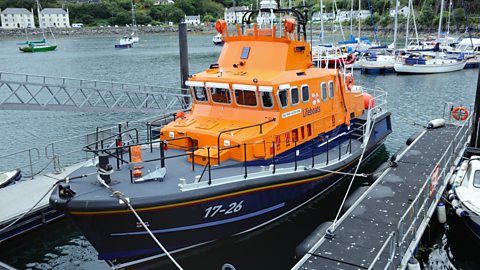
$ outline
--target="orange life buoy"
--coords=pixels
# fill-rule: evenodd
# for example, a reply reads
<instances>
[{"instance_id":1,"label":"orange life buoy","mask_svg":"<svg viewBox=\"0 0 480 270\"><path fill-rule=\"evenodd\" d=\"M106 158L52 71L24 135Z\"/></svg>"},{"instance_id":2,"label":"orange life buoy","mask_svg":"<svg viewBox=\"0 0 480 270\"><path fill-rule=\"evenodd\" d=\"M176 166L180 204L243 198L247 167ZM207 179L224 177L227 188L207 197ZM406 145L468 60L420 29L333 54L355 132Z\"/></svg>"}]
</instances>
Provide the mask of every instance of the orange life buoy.
<instances>
[{"instance_id":1,"label":"orange life buoy","mask_svg":"<svg viewBox=\"0 0 480 270\"><path fill-rule=\"evenodd\" d=\"M220 19L216 21L215 25L215 29L216 29L218 33L223 34L227 28L227 25L225 21L221 19Z\"/></svg>"},{"instance_id":2,"label":"orange life buoy","mask_svg":"<svg viewBox=\"0 0 480 270\"><path fill-rule=\"evenodd\" d=\"M467 119L469 114L468 110L464 107L457 107L452 110L452 116L455 120L459 120L463 121Z\"/></svg>"},{"instance_id":3,"label":"orange life buoy","mask_svg":"<svg viewBox=\"0 0 480 270\"><path fill-rule=\"evenodd\" d=\"M295 19L292 18L288 18L284 20L284 29L286 32L290 34L291 33L295 30L295 27L296 23Z\"/></svg>"},{"instance_id":4,"label":"orange life buoy","mask_svg":"<svg viewBox=\"0 0 480 270\"><path fill-rule=\"evenodd\" d=\"M354 85L354 80L355 82L353 75L350 73L346 75L346 82L345 82L349 91L351 91Z\"/></svg>"}]
</instances>

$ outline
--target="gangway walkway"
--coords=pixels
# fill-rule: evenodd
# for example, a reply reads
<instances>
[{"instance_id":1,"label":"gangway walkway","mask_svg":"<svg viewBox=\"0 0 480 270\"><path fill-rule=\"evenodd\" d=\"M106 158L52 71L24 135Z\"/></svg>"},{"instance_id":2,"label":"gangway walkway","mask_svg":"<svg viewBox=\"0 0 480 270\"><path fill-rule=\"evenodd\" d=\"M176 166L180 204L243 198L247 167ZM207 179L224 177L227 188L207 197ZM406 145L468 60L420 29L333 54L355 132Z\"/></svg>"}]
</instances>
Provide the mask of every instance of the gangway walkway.
<instances>
[{"instance_id":1,"label":"gangway walkway","mask_svg":"<svg viewBox=\"0 0 480 270\"><path fill-rule=\"evenodd\" d=\"M23 74L0 72L0 109L7 110L42 110L65 111L112 112L150 112L162 114L188 108L190 96L185 89L180 89L156 86L80 79Z\"/></svg>"},{"instance_id":2,"label":"gangway walkway","mask_svg":"<svg viewBox=\"0 0 480 270\"><path fill-rule=\"evenodd\" d=\"M382 173L377 180L341 218L336 224L333 239L321 238L292 269L405 269L433 213L455 165L459 160L465 146L468 135L468 120L462 126L450 125L435 129L427 129L411 144L396 155L396 166L391 166Z\"/></svg>"}]
</instances>

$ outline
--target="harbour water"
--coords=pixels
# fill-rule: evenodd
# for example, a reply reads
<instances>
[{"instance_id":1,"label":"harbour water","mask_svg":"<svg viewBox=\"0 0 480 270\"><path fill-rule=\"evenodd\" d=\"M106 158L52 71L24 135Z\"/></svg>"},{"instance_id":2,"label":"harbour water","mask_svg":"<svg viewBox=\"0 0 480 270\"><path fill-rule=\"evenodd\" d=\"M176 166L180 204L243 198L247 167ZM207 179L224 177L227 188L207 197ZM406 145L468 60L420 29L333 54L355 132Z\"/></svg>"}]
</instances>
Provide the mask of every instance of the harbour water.
<instances>
[{"instance_id":1,"label":"harbour water","mask_svg":"<svg viewBox=\"0 0 480 270\"><path fill-rule=\"evenodd\" d=\"M0 71L33 74L178 87L180 78L179 74L178 37L173 35L143 35L141 42L132 49L122 50L112 49L116 37L74 37L58 39L59 48L55 52L32 54L19 53L14 44L17 40L0 40ZM177 255L180 264L186 269L220 269L224 263L230 263L238 269L288 269L295 264L294 256L295 248L318 224L334 217L346 188L345 183L301 210L259 231L236 237L203 247L197 250ZM393 132L379 151L361 169L366 172L371 172L403 145L408 137L432 119L442 117L445 100L469 107L473 104L478 69L433 75L365 75L355 72L355 83L369 87L380 87L388 92L389 109L392 113ZM96 259L96 252L79 232L68 220L64 219L16 239L0 244L0 260L21 269L109 269L105 263ZM0 111L0 156L23 149L34 147L42 148L49 142L91 131L98 126L112 125L120 121L140 119L150 116L145 114L13 111ZM480 261L466 246L464 241L473 241L461 224L453 216L449 216L448 230L439 229L432 233L429 246L423 248L426 265L433 265L428 269L476 269ZM190 74L203 70L216 61L221 48L211 45L211 35L188 34ZM153 265L148 265L149 269L175 269L171 263L164 259ZM437 268L437 261L442 261L444 268ZM359 181L356 186L364 184Z\"/></svg>"}]
</instances>

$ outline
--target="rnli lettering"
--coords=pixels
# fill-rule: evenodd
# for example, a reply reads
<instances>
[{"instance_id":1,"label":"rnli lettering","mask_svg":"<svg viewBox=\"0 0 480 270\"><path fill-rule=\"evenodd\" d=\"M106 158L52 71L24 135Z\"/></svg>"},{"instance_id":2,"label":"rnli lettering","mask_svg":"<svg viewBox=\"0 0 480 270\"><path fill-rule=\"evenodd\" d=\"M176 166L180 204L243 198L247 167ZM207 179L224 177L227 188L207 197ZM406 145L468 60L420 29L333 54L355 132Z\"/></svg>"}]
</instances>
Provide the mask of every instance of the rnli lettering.
<instances>
[{"instance_id":1,"label":"rnli lettering","mask_svg":"<svg viewBox=\"0 0 480 270\"><path fill-rule=\"evenodd\" d=\"M318 106L311 108L307 108L303 110L303 117L311 116L312 115L320 112L320 106Z\"/></svg>"}]
</instances>

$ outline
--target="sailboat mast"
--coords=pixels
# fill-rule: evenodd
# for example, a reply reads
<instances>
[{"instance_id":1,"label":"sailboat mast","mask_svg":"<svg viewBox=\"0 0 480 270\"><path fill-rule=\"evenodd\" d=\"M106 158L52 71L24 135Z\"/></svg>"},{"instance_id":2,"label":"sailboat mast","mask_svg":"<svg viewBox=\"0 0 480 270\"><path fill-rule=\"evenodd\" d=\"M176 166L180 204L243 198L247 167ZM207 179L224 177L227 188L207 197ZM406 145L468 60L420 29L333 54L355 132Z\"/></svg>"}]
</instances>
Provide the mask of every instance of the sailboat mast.
<instances>
[{"instance_id":1,"label":"sailboat mast","mask_svg":"<svg viewBox=\"0 0 480 270\"><path fill-rule=\"evenodd\" d=\"M439 21L438 33L437 40L439 40L441 35L442 24L443 14L444 4L444 0L441 0L440 16Z\"/></svg>"},{"instance_id":2,"label":"sailboat mast","mask_svg":"<svg viewBox=\"0 0 480 270\"><path fill-rule=\"evenodd\" d=\"M321 44L323 44L324 40L324 31L323 14L323 0L320 0L320 14L321 30L320 38L321 40Z\"/></svg>"},{"instance_id":3,"label":"sailboat mast","mask_svg":"<svg viewBox=\"0 0 480 270\"><path fill-rule=\"evenodd\" d=\"M451 19L452 5L452 0L450 0L449 5L449 12L448 16L447 29L447 34L449 34L450 28Z\"/></svg>"},{"instance_id":4,"label":"sailboat mast","mask_svg":"<svg viewBox=\"0 0 480 270\"><path fill-rule=\"evenodd\" d=\"M42 31L43 40L44 39L46 39L45 34L44 27L42 27L41 22L40 16L41 12L41 8L40 5L39 0L35 1L37 2L37 16L39 20L39 25Z\"/></svg>"},{"instance_id":5,"label":"sailboat mast","mask_svg":"<svg viewBox=\"0 0 480 270\"><path fill-rule=\"evenodd\" d=\"M359 3L358 9L359 13L358 14L358 36L360 39L361 33L361 19L360 15L361 5L361 0L359 0L359 1L358 5Z\"/></svg>"},{"instance_id":6,"label":"sailboat mast","mask_svg":"<svg viewBox=\"0 0 480 270\"><path fill-rule=\"evenodd\" d=\"M408 9L409 11L407 15L406 30L405 45L406 50L408 46L409 30L410 13L411 7L411 1L409 0L408 5Z\"/></svg>"},{"instance_id":7,"label":"sailboat mast","mask_svg":"<svg viewBox=\"0 0 480 270\"><path fill-rule=\"evenodd\" d=\"M134 0L131 1L131 5L132 21L132 25L134 29L135 33L136 32L136 28L137 26L135 16L135 5Z\"/></svg>"},{"instance_id":8,"label":"sailboat mast","mask_svg":"<svg viewBox=\"0 0 480 270\"><path fill-rule=\"evenodd\" d=\"M353 8L354 0L351 0L351 4L350 17L350 36L354 35L353 34Z\"/></svg>"},{"instance_id":9,"label":"sailboat mast","mask_svg":"<svg viewBox=\"0 0 480 270\"><path fill-rule=\"evenodd\" d=\"M395 8L394 25L394 31L393 44L393 48L396 49L397 37L398 19L398 12L399 0L395 0Z\"/></svg>"}]
</instances>

